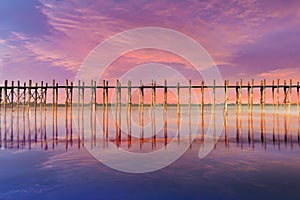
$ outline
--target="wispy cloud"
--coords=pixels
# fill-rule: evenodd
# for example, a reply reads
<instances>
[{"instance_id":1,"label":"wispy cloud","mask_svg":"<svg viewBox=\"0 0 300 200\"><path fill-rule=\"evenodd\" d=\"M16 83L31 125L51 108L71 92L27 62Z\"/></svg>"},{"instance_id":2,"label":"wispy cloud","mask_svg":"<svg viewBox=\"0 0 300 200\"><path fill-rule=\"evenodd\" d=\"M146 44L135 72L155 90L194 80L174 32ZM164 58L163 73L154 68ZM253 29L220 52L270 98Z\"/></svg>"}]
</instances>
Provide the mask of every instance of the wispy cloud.
<instances>
[{"instance_id":1,"label":"wispy cloud","mask_svg":"<svg viewBox=\"0 0 300 200\"><path fill-rule=\"evenodd\" d=\"M290 80L288 79L300 80L300 68L280 68L282 69L277 69L262 73L258 74L257 77L261 78L274 80L275 79L281 79Z\"/></svg>"},{"instance_id":2,"label":"wispy cloud","mask_svg":"<svg viewBox=\"0 0 300 200\"><path fill-rule=\"evenodd\" d=\"M258 77L266 76L273 70L284 68L293 69L298 67L299 60L296 55L300 48L298 36L300 32L300 10L299 1L288 2L280 0L270 2L266 1L246 0L237 1L233 0L225 1L212 0L196 1L175 1L167 0L146 2L129 0L123 1L75 1L39 0L39 4L34 6L37 13L33 16L40 16L30 22L31 25L36 20L38 26L43 26L38 30L44 33L37 36L36 31L7 29L8 34L0 33L1 55L0 59L5 73L16 74L11 72L14 67L28 65L26 68L38 68L38 66L45 66L50 74L56 74L61 69L67 74L75 75L81 63L91 50L100 42L114 34L133 28L152 26L170 28L181 32L193 38L205 48L219 66L225 77ZM107 76L116 77L119 73L133 65L149 62L169 63L173 66L181 67L188 71L191 67L188 63L181 59L168 53L140 51L128 54L112 65Z\"/></svg>"}]
</instances>

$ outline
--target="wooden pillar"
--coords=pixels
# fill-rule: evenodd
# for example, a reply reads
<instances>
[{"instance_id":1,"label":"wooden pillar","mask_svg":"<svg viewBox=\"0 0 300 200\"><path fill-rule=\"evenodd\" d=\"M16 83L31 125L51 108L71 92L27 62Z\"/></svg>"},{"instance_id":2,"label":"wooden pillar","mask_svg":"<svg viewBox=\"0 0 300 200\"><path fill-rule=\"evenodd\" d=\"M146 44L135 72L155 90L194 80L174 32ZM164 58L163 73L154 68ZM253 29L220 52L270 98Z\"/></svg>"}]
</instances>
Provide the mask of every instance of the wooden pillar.
<instances>
[{"instance_id":1,"label":"wooden pillar","mask_svg":"<svg viewBox=\"0 0 300 200\"><path fill-rule=\"evenodd\" d=\"M213 80L213 95L212 99L213 109L213 114L215 112L215 108L216 98L216 80Z\"/></svg>"},{"instance_id":2,"label":"wooden pillar","mask_svg":"<svg viewBox=\"0 0 300 200\"><path fill-rule=\"evenodd\" d=\"M11 84L11 103L12 109L13 111L14 97L14 81L12 81Z\"/></svg>"},{"instance_id":3,"label":"wooden pillar","mask_svg":"<svg viewBox=\"0 0 300 200\"><path fill-rule=\"evenodd\" d=\"M102 112L104 110L105 100L105 80L103 80L102 83L103 83L102 88Z\"/></svg>"},{"instance_id":4,"label":"wooden pillar","mask_svg":"<svg viewBox=\"0 0 300 200\"><path fill-rule=\"evenodd\" d=\"M4 107L6 110L7 102L7 85L8 81L6 80L5 79L4 86Z\"/></svg>"},{"instance_id":5,"label":"wooden pillar","mask_svg":"<svg viewBox=\"0 0 300 200\"><path fill-rule=\"evenodd\" d=\"M275 104L275 82L273 79L272 84L272 104L273 110L274 112Z\"/></svg>"},{"instance_id":6,"label":"wooden pillar","mask_svg":"<svg viewBox=\"0 0 300 200\"><path fill-rule=\"evenodd\" d=\"M300 90L299 80L297 83L297 105L298 115L300 112L300 93L299 88Z\"/></svg>"},{"instance_id":7,"label":"wooden pillar","mask_svg":"<svg viewBox=\"0 0 300 200\"><path fill-rule=\"evenodd\" d=\"M154 106L154 82L152 79L151 88L151 110Z\"/></svg>"},{"instance_id":8,"label":"wooden pillar","mask_svg":"<svg viewBox=\"0 0 300 200\"><path fill-rule=\"evenodd\" d=\"M77 87L78 91L77 92L77 107L79 113L80 100L81 92L81 82L79 79L78 81L77 85L78 83Z\"/></svg>"},{"instance_id":9,"label":"wooden pillar","mask_svg":"<svg viewBox=\"0 0 300 200\"><path fill-rule=\"evenodd\" d=\"M71 147L72 145L72 138L73 132L72 128L73 124L73 117L72 119L73 115L73 84L74 86L73 82L71 82L70 93L70 131L71 139L70 137L71 143Z\"/></svg>"},{"instance_id":10,"label":"wooden pillar","mask_svg":"<svg viewBox=\"0 0 300 200\"><path fill-rule=\"evenodd\" d=\"M93 106L94 102L93 104L94 98L94 88L93 84L94 86L94 82L95 81L91 80L91 85L90 86L91 90L90 103L90 108L92 113Z\"/></svg>"},{"instance_id":11,"label":"wooden pillar","mask_svg":"<svg viewBox=\"0 0 300 200\"><path fill-rule=\"evenodd\" d=\"M292 79L290 79L289 90L289 101L288 99L289 112L289 114L291 110L292 98Z\"/></svg>"},{"instance_id":12,"label":"wooden pillar","mask_svg":"<svg viewBox=\"0 0 300 200\"><path fill-rule=\"evenodd\" d=\"M144 86L141 80L140 83L140 108L143 114L144 110Z\"/></svg>"},{"instance_id":13,"label":"wooden pillar","mask_svg":"<svg viewBox=\"0 0 300 200\"><path fill-rule=\"evenodd\" d=\"M178 81L177 85L176 89L177 87L177 113L179 117L180 115L180 84Z\"/></svg>"},{"instance_id":14,"label":"wooden pillar","mask_svg":"<svg viewBox=\"0 0 300 200\"><path fill-rule=\"evenodd\" d=\"M40 95L40 110L42 110L42 108L43 102L42 104L44 96L43 91L44 87L43 86L43 81L41 81Z\"/></svg>"},{"instance_id":15,"label":"wooden pillar","mask_svg":"<svg viewBox=\"0 0 300 200\"><path fill-rule=\"evenodd\" d=\"M56 107L57 110L58 102L58 94L59 96L58 89L58 83L56 83L55 91L56 93L55 97L56 99L55 101Z\"/></svg>"},{"instance_id":16,"label":"wooden pillar","mask_svg":"<svg viewBox=\"0 0 300 200\"><path fill-rule=\"evenodd\" d=\"M132 103L131 88L131 82L132 81L128 80L128 84L127 95L127 108L131 108L130 107Z\"/></svg>"},{"instance_id":17,"label":"wooden pillar","mask_svg":"<svg viewBox=\"0 0 300 200\"><path fill-rule=\"evenodd\" d=\"M109 98L108 93L108 81L106 81L106 107L108 107L108 96Z\"/></svg>"},{"instance_id":18,"label":"wooden pillar","mask_svg":"<svg viewBox=\"0 0 300 200\"><path fill-rule=\"evenodd\" d=\"M225 98L224 105L225 103L224 108L226 114L228 110L228 80L225 80L224 84L225 94Z\"/></svg>"},{"instance_id":19,"label":"wooden pillar","mask_svg":"<svg viewBox=\"0 0 300 200\"><path fill-rule=\"evenodd\" d=\"M251 105L251 112L252 114L253 106L253 93L254 93L253 89L254 83L254 79L251 80L251 86L250 84L251 89L250 87L251 91L251 93L250 91L251 95L250 103Z\"/></svg>"},{"instance_id":20,"label":"wooden pillar","mask_svg":"<svg viewBox=\"0 0 300 200\"><path fill-rule=\"evenodd\" d=\"M277 83L276 96L276 110L278 113L279 101L279 89L280 79L277 79Z\"/></svg>"},{"instance_id":21,"label":"wooden pillar","mask_svg":"<svg viewBox=\"0 0 300 200\"><path fill-rule=\"evenodd\" d=\"M264 93L263 84L263 80L261 80L260 94L260 106L262 109L264 102L264 96L263 98Z\"/></svg>"},{"instance_id":22,"label":"wooden pillar","mask_svg":"<svg viewBox=\"0 0 300 200\"><path fill-rule=\"evenodd\" d=\"M47 92L48 88L48 84L47 82L44 90L44 99L43 104L45 109L46 109L47 99Z\"/></svg>"},{"instance_id":23,"label":"wooden pillar","mask_svg":"<svg viewBox=\"0 0 300 200\"><path fill-rule=\"evenodd\" d=\"M77 118L78 122L78 132L80 131L80 104L81 88L81 82L79 79L77 85L77 91L78 89L77 94L77 117L78 119ZM78 138L79 142L78 141L78 146L80 149L80 136L78 133Z\"/></svg>"},{"instance_id":24,"label":"wooden pillar","mask_svg":"<svg viewBox=\"0 0 300 200\"><path fill-rule=\"evenodd\" d=\"M190 113L191 105L191 80L189 80L188 94L188 109Z\"/></svg>"},{"instance_id":25,"label":"wooden pillar","mask_svg":"<svg viewBox=\"0 0 300 200\"><path fill-rule=\"evenodd\" d=\"M204 81L202 81L201 84L201 111L203 115L204 107Z\"/></svg>"},{"instance_id":26,"label":"wooden pillar","mask_svg":"<svg viewBox=\"0 0 300 200\"><path fill-rule=\"evenodd\" d=\"M248 95L247 94L248 98L248 113L250 113L250 112L251 108L250 110L251 106L250 108L251 104L251 90L250 81L248 81L248 85L247 89Z\"/></svg>"},{"instance_id":27,"label":"wooden pillar","mask_svg":"<svg viewBox=\"0 0 300 200\"><path fill-rule=\"evenodd\" d=\"M72 112L73 98L73 84L74 86L73 82L71 82L70 91L70 102L71 110Z\"/></svg>"},{"instance_id":28,"label":"wooden pillar","mask_svg":"<svg viewBox=\"0 0 300 200\"><path fill-rule=\"evenodd\" d=\"M29 80L28 91L28 110L30 108L31 98L31 92L32 80Z\"/></svg>"},{"instance_id":29,"label":"wooden pillar","mask_svg":"<svg viewBox=\"0 0 300 200\"><path fill-rule=\"evenodd\" d=\"M236 112L238 112L239 104L239 84L237 80L235 89L236 91Z\"/></svg>"},{"instance_id":30,"label":"wooden pillar","mask_svg":"<svg viewBox=\"0 0 300 200\"><path fill-rule=\"evenodd\" d=\"M66 96L65 99L65 106L67 110L68 106L69 96L69 90L68 92L69 88L68 84L69 86L68 79L66 79L65 84L66 84L65 87Z\"/></svg>"},{"instance_id":31,"label":"wooden pillar","mask_svg":"<svg viewBox=\"0 0 300 200\"><path fill-rule=\"evenodd\" d=\"M122 96L121 91L121 86L122 88L121 83L119 80L118 85L118 105L120 110L121 106L121 94Z\"/></svg>"},{"instance_id":32,"label":"wooden pillar","mask_svg":"<svg viewBox=\"0 0 300 200\"><path fill-rule=\"evenodd\" d=\"M96 110L97 102L97 83L98 82L94 81L94 112Z\"/></svg>"},{"instance_id":33,"label":"wooden pillar","mask_svg":"<svg viewBox=\"0 0 300 200\"><path fill-rule=\"evenodd\" d=\"M242 106L242 102L243 104L242 99L242 88L243 82L242 84L242 79L240 80L239 91L239 106Z\"/></svg>"},{"instance_id":34,"label":"wooden pillar","mask_svg":"<svg viewBox=\"0 0 300 200\"><path fill-rule=\"evenodd\" d=\"M284 106L286 109L287 97L287 87L286 80L284 80L284 89L283 87L284 91L284 99L283 104L284 102Z\"/></svg>"},{"instance_id":35,"label":"wooden pillar","mask_svg":"<svg viewBox=\"0 0 300 200\"><path fill-rule=\"evenodd\" d=\"M19 111L20 97L20 82L18 79L17 86L17 108Z\"/></svg>"},{"instance_id":36,"label":"wooden pillar","mask_svg":"<svg viewBox=\"0 0 300 200\"><path fill-rule=\"evenodd\" d=\"M86 83L82 82L82 93L81 97L82 101L81 100L82 104L82 110L84 106L84 94L85 88L85 84Z\"/></svg>"},{"instance_id":37,"label":"wooden pillar","mask_svg":"<svg viewBox=\"0 0 300 200\"><path fill-rule=\"evenodd\" d=\"M153 86L153 96L154 110L156 107L156 81L154 81Z\"/></svg>"},{"instance_id":38,"label":"wooden pillar","mask_svg":"<svg viewBox=\"0 0 300 200\"><path fill-rule=\"evenodd\" d=\"M118 103L119 97L119 80L116 80L115 91L115 102L116 110L117 112L117 109L119 102ZM116 117L117 117L117 113L116 112ZM117 120L116 121L117 123Z\"/></svg>"},{"instance_id":39,"label":"wooden pillar","mask_svg":"<svg viewBox=\"0 0 300 200\"><path fill-rule=\"evenodd\" d=\"M23 106L25 110L26 100L26 82L24 82L23 93Z\"/></svg>"},{"instance_id":40,"label":"wooden pillar","mask_svg":"<svg viewBox=\"0 0 300 200\"><path fill-rule=\"evenodd\" d=\"M38 91L38 83L35 84L34 98L34 109L36 112L37 105Z\"/></svg>"},{"instance_id":41,"label":"wooden pillar","mask_svg":"<svg viewBox=\"0 0 300 200\"><path fill-rule=\"evenodd\" d=\"M118 85L118 91L119 89L118 94L118 133L120 143L121 141L121 83L119 80ZM143 103L144 105L144 102Z\"/></svg>"},{"instance_id":42,"label":"wooden pillar","mask_svg":"<svg viewBox=\"0 0 300 200\"><path fill-rule=\"evenodd\" d=\"M264 79L263 84L263 104L265 107L266 101L266 79Z\"/></svg>"},{"instance_id":43,"label":"wooden pillar","mask_svg":"<svg viewBox=\"0 0 300 200\"><path fill-rule=\"evenodd\" d=\"M166 111L167 107L167 80L165 80L164 83L164 108Z\"/></svg>"},{"instance_id":44,"label":"wooden pillar","mask_svg":"<svg viewBox=\"0 0 300 200\"><path fill-rule=\"evenodd\" d=\"M54 113L55 101L55 79L53 79L52 82L52 113Z\"/></svg>"}]
</instances>

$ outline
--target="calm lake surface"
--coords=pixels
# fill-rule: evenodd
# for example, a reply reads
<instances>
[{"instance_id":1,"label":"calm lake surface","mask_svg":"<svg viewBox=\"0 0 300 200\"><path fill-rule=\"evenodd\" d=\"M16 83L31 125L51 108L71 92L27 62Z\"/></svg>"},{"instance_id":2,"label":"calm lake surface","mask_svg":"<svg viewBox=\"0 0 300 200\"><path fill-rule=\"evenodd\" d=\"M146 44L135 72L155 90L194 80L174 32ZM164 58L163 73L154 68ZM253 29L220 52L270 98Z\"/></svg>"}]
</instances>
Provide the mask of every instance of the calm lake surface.
<instances>
[{"instance_id":1,"label":"calm lake surface","mask_svg":"<svg viewBox=\"0 0 300 200\"><path fill-rule=\"evenodd\" d=\"M21 107L19 111L7 108L6 113L2 108L0 119L1 130L0 173L0 200L19 199L297 199L300 191L300 172L299 117L296 106L292 106L291 111L284 114L284 109L280 106L278 113L274 112L272 106L266 106L265 111L262 115L259 107L254 107L253 114L248 114L246 105L238 113L233 105L229 107L228 115L223 121L218 120L218 116L223 116L223 110L216 108L214 115L211 111L211 107L205 106L203 115L197 111L199 107L193 106L189 115L187 107L182 107L181 114L179 122L176 107L169 107L165 116L160 106L156 108L155 119L146 106L142 118L137 107L133 107L131 113L132 121L128 124L126 108L122 108L120 116L114 114L114 108L103 111L101 106L97 107L96 113L92 114L90 107L80 108L75 107L66 111L65 107L59 107L55 113L49 105L46 110L38 108L36 112L32 107L29 112ZM137 153L145 153L166 148L173 139L179 146L189 144L187 150L178 160L159 170L147 173L125 173L109 167L100 162L90 153L91 149L105 150L107 143L111 143L120 149ZM210 125L213 131L213 140L217 142L212 151L206 157L199 159L198 154ZM222 131L219 138L217 131L220 126Z\"/></svg>"}]
</instances>

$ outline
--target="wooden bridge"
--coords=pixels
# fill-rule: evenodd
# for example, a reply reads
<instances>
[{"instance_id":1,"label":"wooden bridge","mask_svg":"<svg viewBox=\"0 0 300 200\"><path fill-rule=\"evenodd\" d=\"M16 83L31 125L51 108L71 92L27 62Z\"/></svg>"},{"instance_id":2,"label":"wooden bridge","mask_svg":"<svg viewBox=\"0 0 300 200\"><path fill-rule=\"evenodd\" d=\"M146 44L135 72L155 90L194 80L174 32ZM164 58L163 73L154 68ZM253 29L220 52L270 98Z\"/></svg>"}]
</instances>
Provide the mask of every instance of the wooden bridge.
<instances>
[{"instance_id":1,"label":"wooden bridge","mask_svg":"<svg viewBox=\"0 0 300 200\"><path fill-rule=\"evenodd\" d=\"M25 81L21 86L20 80L16 83L12 80L10 85L6 79L4 85L0 87L0 106L5 108L8 107L21 106L26 107L34 106L35 108L39 105L41 107L51 103L53 108L58 106L59 96L63 91L64 101L64 105L67 107L73 104L82 105L88 104L95 107L99 104L103 106L118 105L134 106L135 105L142 106L146 105L144 100L146 90L151 90L151 107L157 104L156 99L157 89L163 90L163 105L165 109L171 103L168 103L168 90L172 89L177 91L176 104L179 109L182 104L180 101L180 93L181 89L188 89L188 103L184 105L191 106L191 91L195 89L200 89L199 100L196 104L202 107L209 104L216 105L216 90L222 89L224 93L224 101L222 100L226 112L229 100L228 94L230 90L234 90L236 95L234 101L237 107L243 104L247 104L250 112L252 110L254 90L259 90L260 98L259 104L263 107L266 103L266 98L272 99L272 103L277 109L279 105L288 105L290 109L291 104L297 104L299 110L300 102L299 90L300 88L298 81L295 85L291 79L288 84L285 79L281 84L279 78L276 82L272 80L272 84L267 85L265 80L261 80L261 85L254 85L254 80L250 81L246 84L243 84L242 80L238 81L235 85L230 85L228 80L225 80L223 85L216 85L215 79L210 86L203 81L196 85L192 85L191 79L188 85L183 86L178 83L175 85L167 85L166 79L163 85L158 85L153 80L151 85L144 85L141 80L140 85L133 86L129 80L127 85L123 85L117 80L115 85L109 85L107 81L103 80L102 85L98 85L92 79L88 86L83 82L79 81L76 85L72 82L66 80L65 85L58 85L54 79L51 85L43 82L33 84L30 79L27 85ZM132 89L139 90L139 95L138 102L133 102L132 97ZM109 90L115 91L115 99L114 103L109 101ZM212 95L209 102L205 100L204 96L209 89ZM90 101L85 102L85 91L90 90ZM126 102L122 102L121 93L127 90ZM243 102L243 89L247 91L247 102ZM97 99L96 93L102 93L102 100ZM49 91L53 101L47 102ZM267 97L267 90L271 91L271 97ZM73 97L73 93L77 93L77 101ZM297 98L293 98L293 91Z\"/></svg>"}]
</instances>

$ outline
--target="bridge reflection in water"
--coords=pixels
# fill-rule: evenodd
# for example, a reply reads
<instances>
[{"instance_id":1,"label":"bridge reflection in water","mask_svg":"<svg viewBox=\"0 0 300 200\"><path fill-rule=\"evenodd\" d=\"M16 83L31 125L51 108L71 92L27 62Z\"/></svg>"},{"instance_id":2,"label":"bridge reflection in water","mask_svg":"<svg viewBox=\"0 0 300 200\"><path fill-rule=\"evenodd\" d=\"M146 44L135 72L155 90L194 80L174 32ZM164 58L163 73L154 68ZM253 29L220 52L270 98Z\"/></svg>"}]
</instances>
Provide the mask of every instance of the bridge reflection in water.
<instances>
[{"instance_id":1,"label":"bridge reflection in water","mask_svg":"<svg viewBox=\"0 0 300 200\"><path fill-rule=\"evenodd\" d=\"M192 112L200 108L193 105L191 109L182 105L179 117L176 107L168 107L167 111L158 106L154 110L150 107L146 106L142 108L132 107L129 113L126 107L105 107L97 106L96 109L92 109L88 106L76 109L72 108L58 107L54 109L50 107L41 107L41 109L28 108L7 108L0 111L0 144L1 150L8 149L25 149L40 148L46 150L54 149L59 145L64 145L66 149L73 148L81 149L87 146L90 148L106 148L109 141L115 145L115 146L124 150L135 152L147 152L162 148L166 148L169 141L176 141L178 145L186 145L187 142L190 148L203 145L205 133L211 125L215 132L220 126L224 127L220 137L214 132L215 150L220 146L228 148L233 145L243 148L258 148L295 149L299 149L300 139L300 116L293 105L290 111L282 107L276 108L267 105L263 110L258 106L254 106L252 112L248 112L247 106L243 106L238 110L233 106L229 106L227 115L222 108L217 106L212 113L212 106L205 106L202 112ZM224 122L216 121L216 115L224 115ZM192 136L195 132L195 138Z\"/></svg>"}]
</instances>

